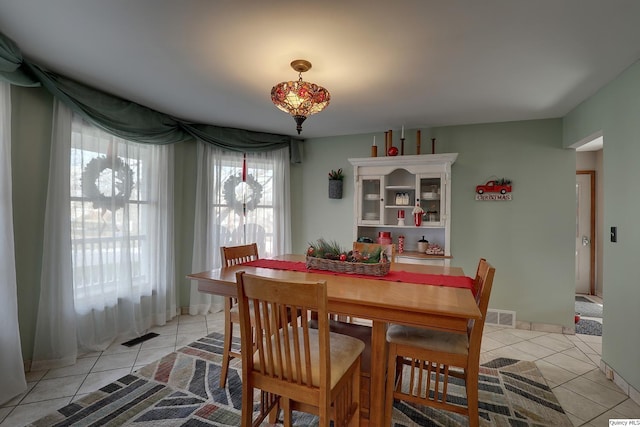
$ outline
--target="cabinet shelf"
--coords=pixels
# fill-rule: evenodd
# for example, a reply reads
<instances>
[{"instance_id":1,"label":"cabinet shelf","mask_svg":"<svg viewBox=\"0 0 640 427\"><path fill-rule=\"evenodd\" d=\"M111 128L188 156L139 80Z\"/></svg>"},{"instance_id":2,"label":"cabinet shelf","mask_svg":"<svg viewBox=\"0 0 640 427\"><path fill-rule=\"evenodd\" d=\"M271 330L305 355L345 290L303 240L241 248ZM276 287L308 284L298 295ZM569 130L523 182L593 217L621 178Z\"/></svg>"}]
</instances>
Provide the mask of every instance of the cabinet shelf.
<instances>
[{"instance_id":1,"label":"cabinet shelf","mask_svg":"<svg viewBox=\"0 0 640 427\"><path fill-rule=\"evenodd\" d=\"M451 259L452 257L453 256L442 255L438 255L428 254L416 251L405 251L401 253L396 253L396 256L400 257L404 257L418 259Z\"/></svg>"},{"instance_id":2,"label":"cabinet shelf","mask_svg":"<svg viewBox=\"0 0 640 427\"><path fill-rule=\"evenodd\" d=\"M389 185L391 186L386 186L385 189L390 190L404 190L415 191L415 186L411 186L395 185Z\"/></svg>"},{"instance_id":3,"label":"cabinet shelf","mask_svg":"<svg viewBox=\"0 0 640 427\"><path fill-rule=\"evenodd\" d=\"M414 230L427 229L431 229L446 228L438 222L428 223L430 222L423 222L421 226L418 227L410 223L406 222L404 226L400 226L396 224L378 224L362 223L358 224L359 227L378 228L390 228L405 229Z\"/></svg>"}]
</instances>

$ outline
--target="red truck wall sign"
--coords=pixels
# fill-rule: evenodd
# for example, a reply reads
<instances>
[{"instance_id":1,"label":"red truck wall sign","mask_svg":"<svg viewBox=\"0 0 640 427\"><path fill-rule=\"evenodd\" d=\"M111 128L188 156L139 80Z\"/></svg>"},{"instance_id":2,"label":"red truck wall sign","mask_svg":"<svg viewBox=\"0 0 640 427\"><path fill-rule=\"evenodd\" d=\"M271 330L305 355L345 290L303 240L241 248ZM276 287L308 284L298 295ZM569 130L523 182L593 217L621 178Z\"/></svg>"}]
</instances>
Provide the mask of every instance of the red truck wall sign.
<instances>
[{"instance_id":1,"label":"red truck wall sign","mask_svg":"<svg viewBox=\"0 0 640 427\"><path fill-rule=\"evenodd\" d=\"M512 191L511 181L505 178L488 181L484 184L477 185L475 191L475 200L492 201L507 201L512 200L511 190Z\"/></svg>"}]
</instances>

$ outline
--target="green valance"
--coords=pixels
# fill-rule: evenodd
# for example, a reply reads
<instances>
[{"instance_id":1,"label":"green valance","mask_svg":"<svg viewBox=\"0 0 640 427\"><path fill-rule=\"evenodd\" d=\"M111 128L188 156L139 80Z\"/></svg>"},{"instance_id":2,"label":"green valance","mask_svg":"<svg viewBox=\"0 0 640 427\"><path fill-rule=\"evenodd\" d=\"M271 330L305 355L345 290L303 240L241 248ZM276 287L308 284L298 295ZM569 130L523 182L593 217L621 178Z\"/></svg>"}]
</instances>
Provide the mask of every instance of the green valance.
<instances>
[{"instance_id":1,"label":"green valance","mask_svg":"<svg viewBox=\"0 0 640 427\"><path fill-rule=\"evenodd\" d=\"M23 59L20 51L17 45L10 39L0 33L0 78L13 84L21 86L34 87L40 86L40 83L31 76L23 67Z\"/></svg>"},{"instance_id":2,"label":"green valance","mask_svg":"<svg viewBox=\"0 0 640 427\"><path fill-rule=\"evenodd\" d=\"M0 32L0 78L14 85L32 87L43 86L58 99L89 122L110 133L128 140L144 143L159 144L168 144L180 142L195 138L229 151L250 152L269 151L286 147L290 148L291 162L300 162L299 141L288 136L203 124L196 124L176 119L168 115L125 99L95 89L45 69L24 59L17 44Z\"/></svg>"}]
</instances>

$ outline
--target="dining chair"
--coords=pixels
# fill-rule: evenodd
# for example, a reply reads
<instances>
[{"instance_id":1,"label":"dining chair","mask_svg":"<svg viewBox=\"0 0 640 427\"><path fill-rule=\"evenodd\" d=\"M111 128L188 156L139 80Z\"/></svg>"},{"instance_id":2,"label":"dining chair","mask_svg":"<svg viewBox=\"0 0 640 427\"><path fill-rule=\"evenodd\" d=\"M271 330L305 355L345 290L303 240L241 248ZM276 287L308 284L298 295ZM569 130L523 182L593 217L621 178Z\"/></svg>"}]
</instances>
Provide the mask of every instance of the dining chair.
<instances>
[{"instance_id":1,"label":"dining chair","mask_svg":"<svg viewBox=\"0 0 640 427\"><path fill-rule=\"evenodd\" d=\"M220 387L225 388L228 373L229 365L232 358L241 358L241 354L232 350L232 344L234 324L239 324L239 312L236 298L229 297L225 299L225 315L224 338L222 364L220 378ZM224 246L220 248L223 268L259 259L257 243L237 246Z\"/></svg>"},{"instance_id":2,"label":"dining chair","mask_svg":"<svg viewBox=\"0 0 640 427\"><path fill-rule=\"evenodd\" d=\"M385 414L385 425L391 425L392 404L395 399L460 413L468 417L470 426L475 427L479 426L478 391L479 361L482 337L486 314L494 277L495 269L484 259L480 259L474 282L474 293L482 318L477 320L469 320L466 334L392 324L387 331L387 340L389 344L386 391ZM448 394L449 377L463 378L466 391L466 404L460 399ZM403 382L403 375L409 375L408 382ZM458 388L452 384L453 390Z\"/></svg>"},{"instance_id":3,"label":"dining chair","mask_svg":"<svg viewBox=\"0 0 640 427\"><path fill-rule=\"evenodd\" d=\"M351 337L329 332L326 282L283 281L247 274L240 271L236 276L240 314L242 366L242 405L241 426L259 426L268 414L281 408L284 412L284 426L292 426L292 410L312 413L319 417L319 426L328 427L331 419L336 427L359 425L359 375L363 342ZM254 387L261 390L260 410L257 418L253 420L254 396ZM311 311L317 313L318 329L310 328ZM301 313L298 317L290 316L290 313ZM250 321L253 312L254 324Z\"/></svg>"},{"instance_id":4,"label":"dining chair","mask_svg":"<svg viewBox=\"0 0 640 427\"><path fill-rule=\"evenodd\" d=\"M353 242L352 250L357 251L361 253L371 253L381 247L385 253L386 253L390 263L393 264L395 263L396 251L396 244L383 244L373 243L357 242Z\"/></svg>"}]
</instances>

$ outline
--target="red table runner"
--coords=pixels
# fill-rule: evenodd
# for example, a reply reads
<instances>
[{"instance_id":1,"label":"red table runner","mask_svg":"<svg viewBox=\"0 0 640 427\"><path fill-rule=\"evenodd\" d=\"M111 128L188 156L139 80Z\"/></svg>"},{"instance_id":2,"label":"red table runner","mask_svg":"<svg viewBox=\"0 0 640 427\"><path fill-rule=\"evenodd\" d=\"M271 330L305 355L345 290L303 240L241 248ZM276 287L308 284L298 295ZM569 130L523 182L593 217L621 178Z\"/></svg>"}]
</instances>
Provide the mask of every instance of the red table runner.
<instances>
[{"instance_id":1,"label":"red table runner","mask_svg":"<svg viewBox=\"0 0 640 427\"><path fill-rule=\"evenodd\" d=\"M465 276L452 276L436 274L427 274L402 271L389 271L387 275L383 276L377 276L357 274L339 273L325 270L307 269L305 262L288 261L268 259L260 259L243 264L249 266L282 270L304 272L310 271L316 273L332 275L343 275L362 278L430 285L473 289L473 279Z\"/></svg>"}]
</instances>

